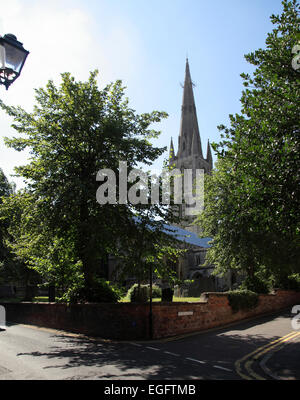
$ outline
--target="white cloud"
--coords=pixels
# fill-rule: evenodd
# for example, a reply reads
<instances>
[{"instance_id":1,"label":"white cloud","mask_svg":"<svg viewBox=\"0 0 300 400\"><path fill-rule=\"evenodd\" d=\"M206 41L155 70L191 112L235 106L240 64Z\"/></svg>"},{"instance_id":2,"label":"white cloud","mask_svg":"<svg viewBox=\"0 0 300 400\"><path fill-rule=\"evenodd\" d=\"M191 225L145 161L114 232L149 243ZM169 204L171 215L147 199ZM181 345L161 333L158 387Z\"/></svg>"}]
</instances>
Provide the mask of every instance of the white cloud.
<instances>
[{"instance_id":1,"label":"white cloud","mask_svg":"<svg viewBox=\"0 0 300 400\"><path fill-rule=\"evenodd\" d=\"M14 33L18 38L30 52L22 73L22 83L17 81L9 90L7 97L10 100L28 104L29 100L29 96L33 94L33 88L41 86L50 78L57 78L61 72L69 71L76 75L82 75L85 68L85 59L92 45L92 39L89 29L90 22L88 15L78 9L67 9L61 7L61 2L54 1L48 2L30 2L18 0L13 0L13 8L7 7L7 15L5 8L3 17L4 32Z\"/></svg>"},{"instance_id":2,"label":"white cloud","mask_svg":"<svg viewBox=\"0 0 300 400\"><path fill-rule=\"evenodd\" d=\"M88 78L89 70L100 69L100 86L116 79L124 79L126 84L129 80L134 80L140 65L142 52L137 33L131 25L122 20L107 21L103 15L95 16L88 12L86 8L79 8L71 1L45 0L41 1L31 0L0 0L1 15L0 20L0 34L13 33L30 52L21 75L6 92L4 86L0 87L0 95L2 100L8 104L20 105L29 111L34 103L34 89L45 85L50 78L58 83L61 72L71 72L77 79L84 80ZM6 148L2 140L2 136L12 136L16 134L10 126L8 118L0 110L0 166L8 176L13 173L13 167L25 163L27 156Z\"/></svg>"}]
</instances>

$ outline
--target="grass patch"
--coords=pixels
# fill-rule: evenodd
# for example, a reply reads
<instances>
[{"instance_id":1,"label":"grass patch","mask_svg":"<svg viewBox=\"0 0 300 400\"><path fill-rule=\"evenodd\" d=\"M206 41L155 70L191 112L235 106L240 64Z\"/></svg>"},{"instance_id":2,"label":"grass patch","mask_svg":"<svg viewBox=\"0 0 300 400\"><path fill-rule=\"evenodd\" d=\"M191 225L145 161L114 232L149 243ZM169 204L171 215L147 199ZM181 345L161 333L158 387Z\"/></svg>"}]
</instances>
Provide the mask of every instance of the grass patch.
<instances>
[{"instance_id":1,"label":"grass patch","mask_svg":"<svg viewBox=\"0 0 300 400\"><path fill-rule=\"evenodd\" d=\"M173 302L201 302L199 297L173 297ZM18 303L23 301L23 299L21 298L2 298L1 297L0 302L1 305L1 302L6 303ZM45 302L45 303L49 302L48 297L49 296L37 296L33 298L32 302ZM130 300L129 296L125 296L119 300L119 303L128 303L131 301ZM154 298L153 297L152 302L161 302L161 298ZM56 302L59 302L58 298L56 298Z\"/></svg>"},{"instance_id":2,"label":"grass patch","mask_svg":"<svg viewBox=\"0 0 300 400\"><path fill-rule=\"evenodd\" d=\"M37 296L33 298L32 302L49 302L49 300L48 296ZM58 302L59 301L58 297L56 297L55 300L55 302Z\"/></svg>"},{"instance_id":3,"label":"grass patch","mask_svg":"<svg viewBox=\"0 0 300 400\"><path fill-rule=\"evenodd\" d=\"M173 297L173 302L203 302L200 299L200 297Z\"/></svg>"},{"instance_id":4,"label":"grass patch","mask_svg":"<svg viewBox=\"0 0 300 400\"><path fill-rule=\"evenodd\" d=\"M198 297L173 297L173 302L201 302L200 298ZM130 300L129 296L125 296L118 302L123 303L129 303L130 301ZM153 297L152 302L161 302L161 298L154 298ZM149 303L149 300L148 301Z\"/></svg>"},{"instance_id":5,"label":"grass patch","mask_svg":"<svg viewBox=\"0 0 300 400\"><path fill-rule=\"evenodd\" d=\"M1 302L6 303L18 303L24 301L24 298L18 297L12 297L10 298L0 298L0 304ZM32 302L49 302L48 296L37 296L32 299ZM60 299L56 298L56 302L58 302L58 300Z\"/></svg>"},{"instance_id":6,"label":"grass patch","mask_svg":"<svg viewBox=\"0 0 300 400\"><path fill-rule=\"evenodd\" d=\"M0 304L1 302L6 303L18 303L22 301L23 300L22 298L14 297L15 298L9 297L11 298L0 298Z\"/></svg>"}]
</instances>

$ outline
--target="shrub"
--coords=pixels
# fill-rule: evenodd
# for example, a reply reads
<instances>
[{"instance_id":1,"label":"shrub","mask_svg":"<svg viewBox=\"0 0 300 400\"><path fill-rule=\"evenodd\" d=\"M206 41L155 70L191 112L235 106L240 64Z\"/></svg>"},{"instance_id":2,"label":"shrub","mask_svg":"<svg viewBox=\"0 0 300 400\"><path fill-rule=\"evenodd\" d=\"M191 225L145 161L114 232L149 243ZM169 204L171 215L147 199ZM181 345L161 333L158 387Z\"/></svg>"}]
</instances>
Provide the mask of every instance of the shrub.
<instances>
[{"instance_id":1,"label":"shrub","mask_svg":"<svg viewBox=\"0 0 300 400\"><path fill-rule=\"evenodd\" d=\"M122 295L122 290L115 285L114 285L104 279L100 278L94 280L93 284L90 288L80 287L75 287L69 290L67 298L68 302L73 303L83 302L110 303L116 303L121 299Z\"/></svg>"},{"instance_id":2,"label":"shrub","mask_svg":"<svg viewBox=\"0 0 300 400\"><path fill-rule=\"evenodd\" d=\"M248 276L242 283L238 289L245 290L261 294L267 294L270 292L271 286L269 282L265 279L260 278L256 274L253 278Z\"/></svg>"},{"instance_id":3,"label":"shrub","mask_svg":"<svg viewBox=\"0 0 300 400\"><path fill-rule=\"evenodd\" d=\"M194 280L191 280L187 279L183 281L182 284L183 285L189 285L194 283Z\"/></svg>"},{"instance_id":4,"label":"shrub","mask_svg":"<svg viewBox=\"0 0 300 400\"><path fill-rule=\"evenodd\" d=\"M128 293L128 297L129 297L131 302L135 302L140 303L147 302L149 297L149 289L147 285L141 285L135 284L129 289Z\"/></svg>"},{"instance_id":5,"label":"shrub","mask_svg":"<svg viewBox=\"0 0 300 400\"><path fill-rule=\"evenodd\" d=\"M252 291L243 289L238 290L230 291L227 292L229 303L234 313L240 310L246 310L254 308L257 306L259 297L258 298L258 294Z\"/></svg>"},{"instance_id":6,"label":"shrub","mask_svg":"<svg viewBox=\"0 0 300 400\"><path fill-rule=\"evenodd\" d=\"M277 280L276 285L278 288L286 290L294 290L298 292L300 292L300 274L293 274L291 275L281 279Z\"/></svg>"},{"instance_id":7,"label":"shrub","mask_svg":"<svg viewBox=\"0 0 300 400\"><path fill-rule=\"evenodd\" d=\"M127 292L126 297L130 300L131 300L131 296L133 291L134 291L135 287L139 286L137 285L139 284L133 284L129 289Z\"/></svg>"},{"instance_id":8,"label":"shrub","mask_svg":"<svg viewBox=\"0 0 300 400\"><path fill-rule=\"evenodd\" d=\"M159 287L154 285L152 288L152 298L161 298L162 296L162 289Z\"/></svg>"}]
</instances>

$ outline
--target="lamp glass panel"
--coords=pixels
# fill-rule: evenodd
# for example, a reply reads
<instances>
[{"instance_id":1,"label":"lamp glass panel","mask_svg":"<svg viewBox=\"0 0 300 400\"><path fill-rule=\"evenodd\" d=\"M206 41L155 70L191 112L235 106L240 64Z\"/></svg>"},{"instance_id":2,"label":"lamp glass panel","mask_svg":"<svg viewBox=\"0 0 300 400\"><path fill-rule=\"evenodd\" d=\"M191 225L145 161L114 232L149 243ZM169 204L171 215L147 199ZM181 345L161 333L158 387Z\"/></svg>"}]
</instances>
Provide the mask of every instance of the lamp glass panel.
<instances>
[{"instance_id":1,"label":"lamp glass panel","mask_svg":"<svg viewBox=\"0 0 300 400\"><path fill-rule=\"evenodd\" d=\"M20 49L13 46L7 43L4 43L6 60L5 64L6 68L10 68L16 72L19 73L22 67L24 59L25 59L26 55L26 53Z\"/></svg>"},{"instance_id":2,"label":"lamp glass panel","mask_svg":"<svg viewBox=\"0 0 300 400\"><path fill-rule=\"evenodd\" d=\"M2 45L0 45L0 68L4 69L5 67L5 47Z\"/></svg>"}]
</instances>

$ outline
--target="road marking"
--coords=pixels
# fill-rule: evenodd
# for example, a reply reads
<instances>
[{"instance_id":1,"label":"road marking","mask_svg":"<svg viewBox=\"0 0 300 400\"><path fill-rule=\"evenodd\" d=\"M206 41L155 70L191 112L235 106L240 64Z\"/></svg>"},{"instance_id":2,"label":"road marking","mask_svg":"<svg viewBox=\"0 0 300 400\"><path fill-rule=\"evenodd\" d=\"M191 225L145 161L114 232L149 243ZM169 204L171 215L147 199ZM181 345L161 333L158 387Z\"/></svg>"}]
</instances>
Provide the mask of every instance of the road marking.
<instances>
[{"instance_id":1,"label":"road marking","mask_svg":"<svg viewBox=\"0 0 300 400\"><path fill-rule=\"evenodd\" d=\"M266 366L266 362L271 358L274 352L280 350L280 347L284 347L285 346L280 346L279 348L274 351L269 353L270 354L265 355L263 359L260 363L260 366L266 374L270 376L275 380L281 380L281 379L285 380L288 378L281 378L276 375Z\"/></svg>"},{"instance_id":2,"label":"road marking","mask_svg":"<svg viewBox=\"0 0 300 400\"><path fill-rule=\"evenodd\" d=\"M146 346L146 348L152 350L159 351L160 349L148 346Z\"/></svg>"},{"instance_id":3,"label":"road marking","mask_svg":"<svg viewBox=\"0 0 300 400\"><path fill-rule=\"evenodd\" d=\"M300 335L300 332L297 332L293 334L279 342L271 346L259 353L254 356L254 359L258 359L259 357L272 349L277 347L283 343L284 343Z\"/></svg>"},{"instance_id":4,"label":"road marking","mask_svg":"<svg viewBox=\"0 0 300 400\"><path fill-rule=\"evenodd\" d=\"M274 350L275 348L275 351L280 349L287 342L291 340L300 335L300 332L295 332L297 333L292 334L284 339L264 349L260 352L256 353L250 360L246 362L245 367L250 374L254 377L259 380L266 380L266 379L255 373L252 368L252 364L256 361L262 356L270 351Z\"/></svg>"},{"instance_id":5,"label":"road marking","mask_svg":"<svg viewBox=\"0 0 300 400\"><path fill-rule=\"evenodd\" d=\"M198 363L205 364L205 362L200 360L195 359L186 357L187 360L193 361Z\"/></svg>"},{"instance_id":6,"label":"road marking","mask_svg":"<svg viewBox=\"0 0 300 400\"><path fill-rule=\"evenodd\" d=\"M201 360L196 359L189 357L185 357L186 360L194 362L201 364L206 364L206 362ZM217 368L225 371L232 372L232 370L228 368L223 367L218 365L213 365L214 368ZM163 351L164 355L165 354L171 355L176 357L180 357L180 355L179 354L167 351ZM146 346L146 348L151 350L160 351L161 349L149 346ZM135 343L130 343L135 346L142 347L142 345Z\"/></svg>"},{"instance_id":7,"label":"road marking","mask_svg":"<svg viewBox=\"0 0 300 400\"><path fill-rule=\"evenodd\" d=\"M239 360L236 361L235 366L236 371L243 379L248 380L252 380L252 378L250 376L246 375L242 372L241 364L253 355L254 355L261 350L261 349L266 348L271 345L282 340L287 337L288 337L294 333L295 332L290 332L290 333L286 335L281 338L275 340L270 343L255 350L249 354L248 354Z\"/></svg>"},{"instance_id":8,"label":"road marking","mask_svg":"<svg viewBox=\"0 0 300 400\"><path fill-rule=\"evenodd\" d=\"M215 368L216 368L227 371L232 372L232 370L221 366L215 365L212 366Z\"/></svg>"},{"instance_id":9,"label":"road marking","mask_svg":"<svg viewBox=\"0 0 300 400\"><path fill-rule=\"evenodd\" d=\"M260 380L264 380L264 378L259 376L251 369L251 364L254 362L249 360L251 357L256 359L260 356L274 348L291 339L299 335L300 335L299 331L297 332L293 331L288 334L265 345L260 347L252 352L248 354L239 360L236 361L235 366L236 372L244 379L249 380L253 380L253 377ZM245 367L250 375L245 375L242 371L241 364L245 361Z\"/></svg>"},{"instance_id":10,"label":"road marking","mask_svg":"<svg viewBox=\"0 0 300 400\"><path fill-rule=\"evenodd\" d=\"M163 352L166 354L167 354L179 357L179 354L174 353L166 351Z\"/></svg>"},{"instance_id":11,"label":"road marking","mask_svg":"<svg viewBox=\"0 0 300 400\"><path fill-rule=\"evenodd\" d=\"M257 380L266 380L266 379L257 374L252 370L251 366L254 360L250 360L245 363L245 368L249 374L250 378L251 381L253 377L254 378Z\"/></svg>"}]
</instances>

